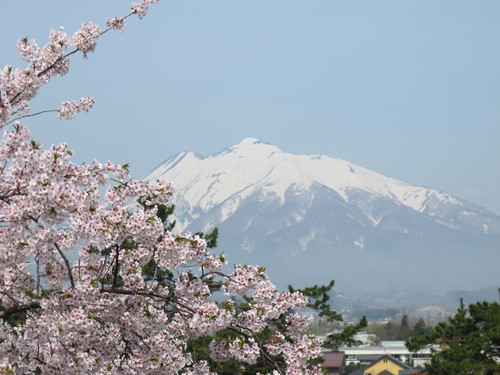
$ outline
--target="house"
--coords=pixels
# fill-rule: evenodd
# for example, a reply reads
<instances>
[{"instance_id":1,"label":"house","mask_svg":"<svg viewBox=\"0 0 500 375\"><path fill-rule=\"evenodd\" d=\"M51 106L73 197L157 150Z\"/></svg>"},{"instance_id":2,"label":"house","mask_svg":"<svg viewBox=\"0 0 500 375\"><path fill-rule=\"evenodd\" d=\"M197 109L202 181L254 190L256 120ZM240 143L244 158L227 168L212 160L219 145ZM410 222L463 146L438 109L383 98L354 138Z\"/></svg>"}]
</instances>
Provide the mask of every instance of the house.
<instances>
[{"instance_id":1,"label":"house","mask_svg":"<svg viewBox=\"0 0 500 375\"><path fill-rule=\"evenodd\" d=\"M361 345L358 345L358 347L361 346L365 347L369 346L373 346L377 339L377 335L373 334L370 334L365 331L361 331L352 336L353 340L355 340L361 342Z\"/></svg>"},{"instance_id":2,"label":"house","mask_svg":"<svg viewBox=\"0 0 500 375\"><path fill-rule=\"evenodd\" d=\"M401 370L400 370L398 375L427 375L428 373L428 371L424 369L420 368L415 369Z\"/></svg>"},{"instance_id":3,"label":"house","mask_svg":"<svg viewBox=\"0 0 500 375\"><path fill-rule=\"evenodd\" d=\"M408 362L415 366L425 367L426 363L430 362L433 350L439 350L439 346L435 345L431 347L424 348L417 352L410 352L403 341L382 341L379 346L373 347L343 347L339 350L346 352L346 366L352 363L357 364L367 364L374 360L374 359L384 355L389 355L402 362Z\"/></svg>"},{"instance_id":4,"label":"house","mask_svg":"<svg viewBox=\"0 0 500 375\"><path fill-rule=\"evenodd\" d=\"M327 371L328 374L340 375L344 375L344 370L346 363L345 356L345 352L324 352L323 355L324 361L323 366Z\"/></svg>"},{"instance_id":5,"label":"house","mask_svg":"<svg viewBox=\"0 0 500 375\"><path fill-rule=\"evenodd\" d=\"M364 366L368 365L380 358L380 357L384 355L385 354L368 354L364 355L362 354L357 356L357 359L360 364ZM393 356L393 357L397 359L397 358Z\"/></svg>"},{"instance_id":6,"label":"house","mask_svg":"<svg viewBox=\"0 0 500 375\"><path fill-rule=\"evenodd\" d=\"M383 355L368 365L357 370L347 375L399 375L399 370L407 370L411 367L389 355Z\"/></svg>"}]
</instances>

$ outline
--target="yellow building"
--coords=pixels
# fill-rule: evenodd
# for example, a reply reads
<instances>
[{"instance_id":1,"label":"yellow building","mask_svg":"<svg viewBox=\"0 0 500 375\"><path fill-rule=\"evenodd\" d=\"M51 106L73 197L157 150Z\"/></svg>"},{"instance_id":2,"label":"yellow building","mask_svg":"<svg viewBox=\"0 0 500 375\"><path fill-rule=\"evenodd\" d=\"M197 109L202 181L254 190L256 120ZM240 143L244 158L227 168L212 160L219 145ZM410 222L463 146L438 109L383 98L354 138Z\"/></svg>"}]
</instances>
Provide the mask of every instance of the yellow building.
<instances>
[{"instance_id":1,"label":"yellow building","mask_svg":"<svg viewBox=\"0 0 500 375\"><path fill-rule=\"evenodd\" d=\"M410 369L410 366L407 365L388 355L384 355L376 360L366 367L365 367L363 371L363 375L398 375L399 371L405 369Z\"/></svg>"}]
</instances>

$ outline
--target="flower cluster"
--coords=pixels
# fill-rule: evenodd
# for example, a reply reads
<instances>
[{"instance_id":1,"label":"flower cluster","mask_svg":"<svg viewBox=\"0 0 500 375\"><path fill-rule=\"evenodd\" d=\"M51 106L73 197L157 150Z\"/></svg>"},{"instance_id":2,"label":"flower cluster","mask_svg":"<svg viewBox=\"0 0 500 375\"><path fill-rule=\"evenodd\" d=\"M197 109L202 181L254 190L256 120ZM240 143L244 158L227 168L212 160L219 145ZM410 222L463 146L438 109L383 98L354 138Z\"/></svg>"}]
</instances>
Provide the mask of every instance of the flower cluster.
<instances>
[{"instance_id":1,"label":"flower cluster","mask_svg":"<svg viewBox=\"0 0 500 375\"><path fill-rule=\"evenodd\" d=\"M132 4L131 13L123 17L115 17L106 21L107 29L102 32L100 27L92 22L85 23L69 39L63 28L58 30L52 29L49 35L49 42L41 47L33 39L22 38L18 41L17 45L21 58L27 62L27 67L23 69L6 66L0 72L0 128L4 127L9 123L14 121L13 115L26 116L24 112L30 107L25 104L35 97L41 87L57 76L64 76L70 70L70 61L69 56L77 51L81 52L84 58L88 57L89 52L95 51L97 40L107 30L112 29L123 32L125 28L125 18L135 14L141 19L145 17L150 5L160 0L142 0L141 2ZM61 118L71 118L76 112L67 101L61 109ZM87 104L83 107L88 110L91 106Z\"/></svg>"},{"instance_id":2,"label":"flower cluster","mask_svg":"<svg viewBox=\"0 0 500 375\"><path fill-rule=\"evenodd\" d=\"M101 31L100 27L92 22L87 23L82 25L81 29L79 29L68 41L69 46L74 46L78 48L78 50L82 52L84 58L87 58L89 52L94 52L96 45L96 39L101 35Z\"/></svg>"},{"instance_id":3,"label":"flower cluster","mask_svg":"<svg viewBox=\"0 0 500 375\"><path fill-rule=\"evenodd\" d=\"M106 21L106 25L108 28L116 30L120 32L124 32L125 30L125 21L123 17L114 17L111 19L108 18Z\"/></svg>"},{"instance_id":4,"label":"flower cluster","mask_svg":"<svg viewBox=\"0 0 500 375\"><path fill-rule=\"evenodd\" d=\"M137 14L140 19L144 18L146 16L148 9L151 4L157 3L160 1L158 0L144 0L140 3L133 3L131 7L131 9L132 13Z\"/></svg>"},{"instance_id":5,"label":"flower cluster","mask_svg":"<svg viewBox=\"0 0 500 375\"><path fill-rule=\"evenodd\" d=\"M72 101L63 102L61 107L59 117L65 119L72 119L77 113L82 112L89 112L92 107L94 103L94 99L90 97L85 98L81 98L79 103Z\"/></svg>"}]
</instances>

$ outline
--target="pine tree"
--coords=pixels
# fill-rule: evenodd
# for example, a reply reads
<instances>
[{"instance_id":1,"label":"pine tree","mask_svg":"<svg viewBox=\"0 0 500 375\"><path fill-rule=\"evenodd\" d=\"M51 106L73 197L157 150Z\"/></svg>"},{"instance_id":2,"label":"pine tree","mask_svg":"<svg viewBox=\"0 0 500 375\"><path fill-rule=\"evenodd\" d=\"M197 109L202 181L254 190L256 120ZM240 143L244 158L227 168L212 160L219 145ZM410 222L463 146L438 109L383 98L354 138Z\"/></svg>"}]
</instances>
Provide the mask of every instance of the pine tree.
<instances>
[{"instance_id":1,"label":"pine tree","mask_svg":"<svg viewBox=\"0 0 500 375\"><path fill-rule=\"evenodd\" d=\"M411 329L410 329L408 316L406 314L404 314L401 320L401 324L399 336L403 338L404 339L408 339L410 335Z\"/></svg>"},{"instance_id":2,"label":"pine tree","mask_svg":"<svg viewBox=\"0 0 500 375\"><path fill-rule=\"evenodd\" d=\"M414 325L410 335L412 337L420 337L426 335L430 330L431 329L427 327L423 319L421 317Z\"/></svg>"},{"instance_id":3,"label":"pine tree","mask_svg":"<svg viewBox=\"0 0 500 375\"><path fill-rule=\"evenodd\" d=\"M328 304L330 290L334 287L334 280L332 280L328 285L308 287L303 289L298 290L309 298L309 302L307 307L312 309L318 312L319 317L326 317L327 322L342 321L342 315L331 309L329 302ZM360 342L353 339L353 336L359 332L367 326L367 322L366 317L363 316L361 320L357 324L345 327L341 332L328 335L323 347L334 350L338 350L342 346L355 346L361 344ZM298 291L291 286L289 286L289 291L291 292Z\"/></svg>"},{"instance_id":4,"label":"pine tree","mask_svg":"<svg viewBox=\"0 0 500 375\"><path fill-rule=\"evenodd\" d=\"M496 302L479 302L469 305L467 309L461 300L460 306L456 314L447 321L440 323L424 336L419 338L412 338L405 343L410 350L416 351L428 345L435 344L440 345L440 350L434 352L431 362L428 366L429 374L480 375L500 375L500 304Z\"/></svg>"}]
</instances>

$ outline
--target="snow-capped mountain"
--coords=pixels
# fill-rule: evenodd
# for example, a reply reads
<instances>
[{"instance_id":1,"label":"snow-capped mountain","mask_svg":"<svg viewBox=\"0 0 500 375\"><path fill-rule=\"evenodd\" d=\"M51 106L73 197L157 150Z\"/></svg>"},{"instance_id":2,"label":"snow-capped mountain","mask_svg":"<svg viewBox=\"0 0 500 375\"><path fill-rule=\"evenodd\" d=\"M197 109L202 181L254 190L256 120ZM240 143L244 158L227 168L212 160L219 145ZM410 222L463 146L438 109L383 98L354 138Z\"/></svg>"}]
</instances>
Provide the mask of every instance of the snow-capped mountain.
<instances>
[{"instance_id":1,"label":"snow-capped mountain","mask_svg":"<svg viewBox=\"0 0 500 375\"><path fill-rule=\"evenodd\" d=\"M478 287L500 283L500 215L433 189L413 186L342 160L322 155L296 155L285 152L273 145L261 142L254 138L247 138L215 155L203 157L191 152L183 152L169 159L144 178L173 182L176 190L173 202L176 206L177 230L206 231L219 226L219 249L229 255L230 261L264 265L281 287L291 282L297 285L326 282L333 278L346 289L414 288L435 287L441 290L459 287Z\"/></svg>"}]
</instances>

